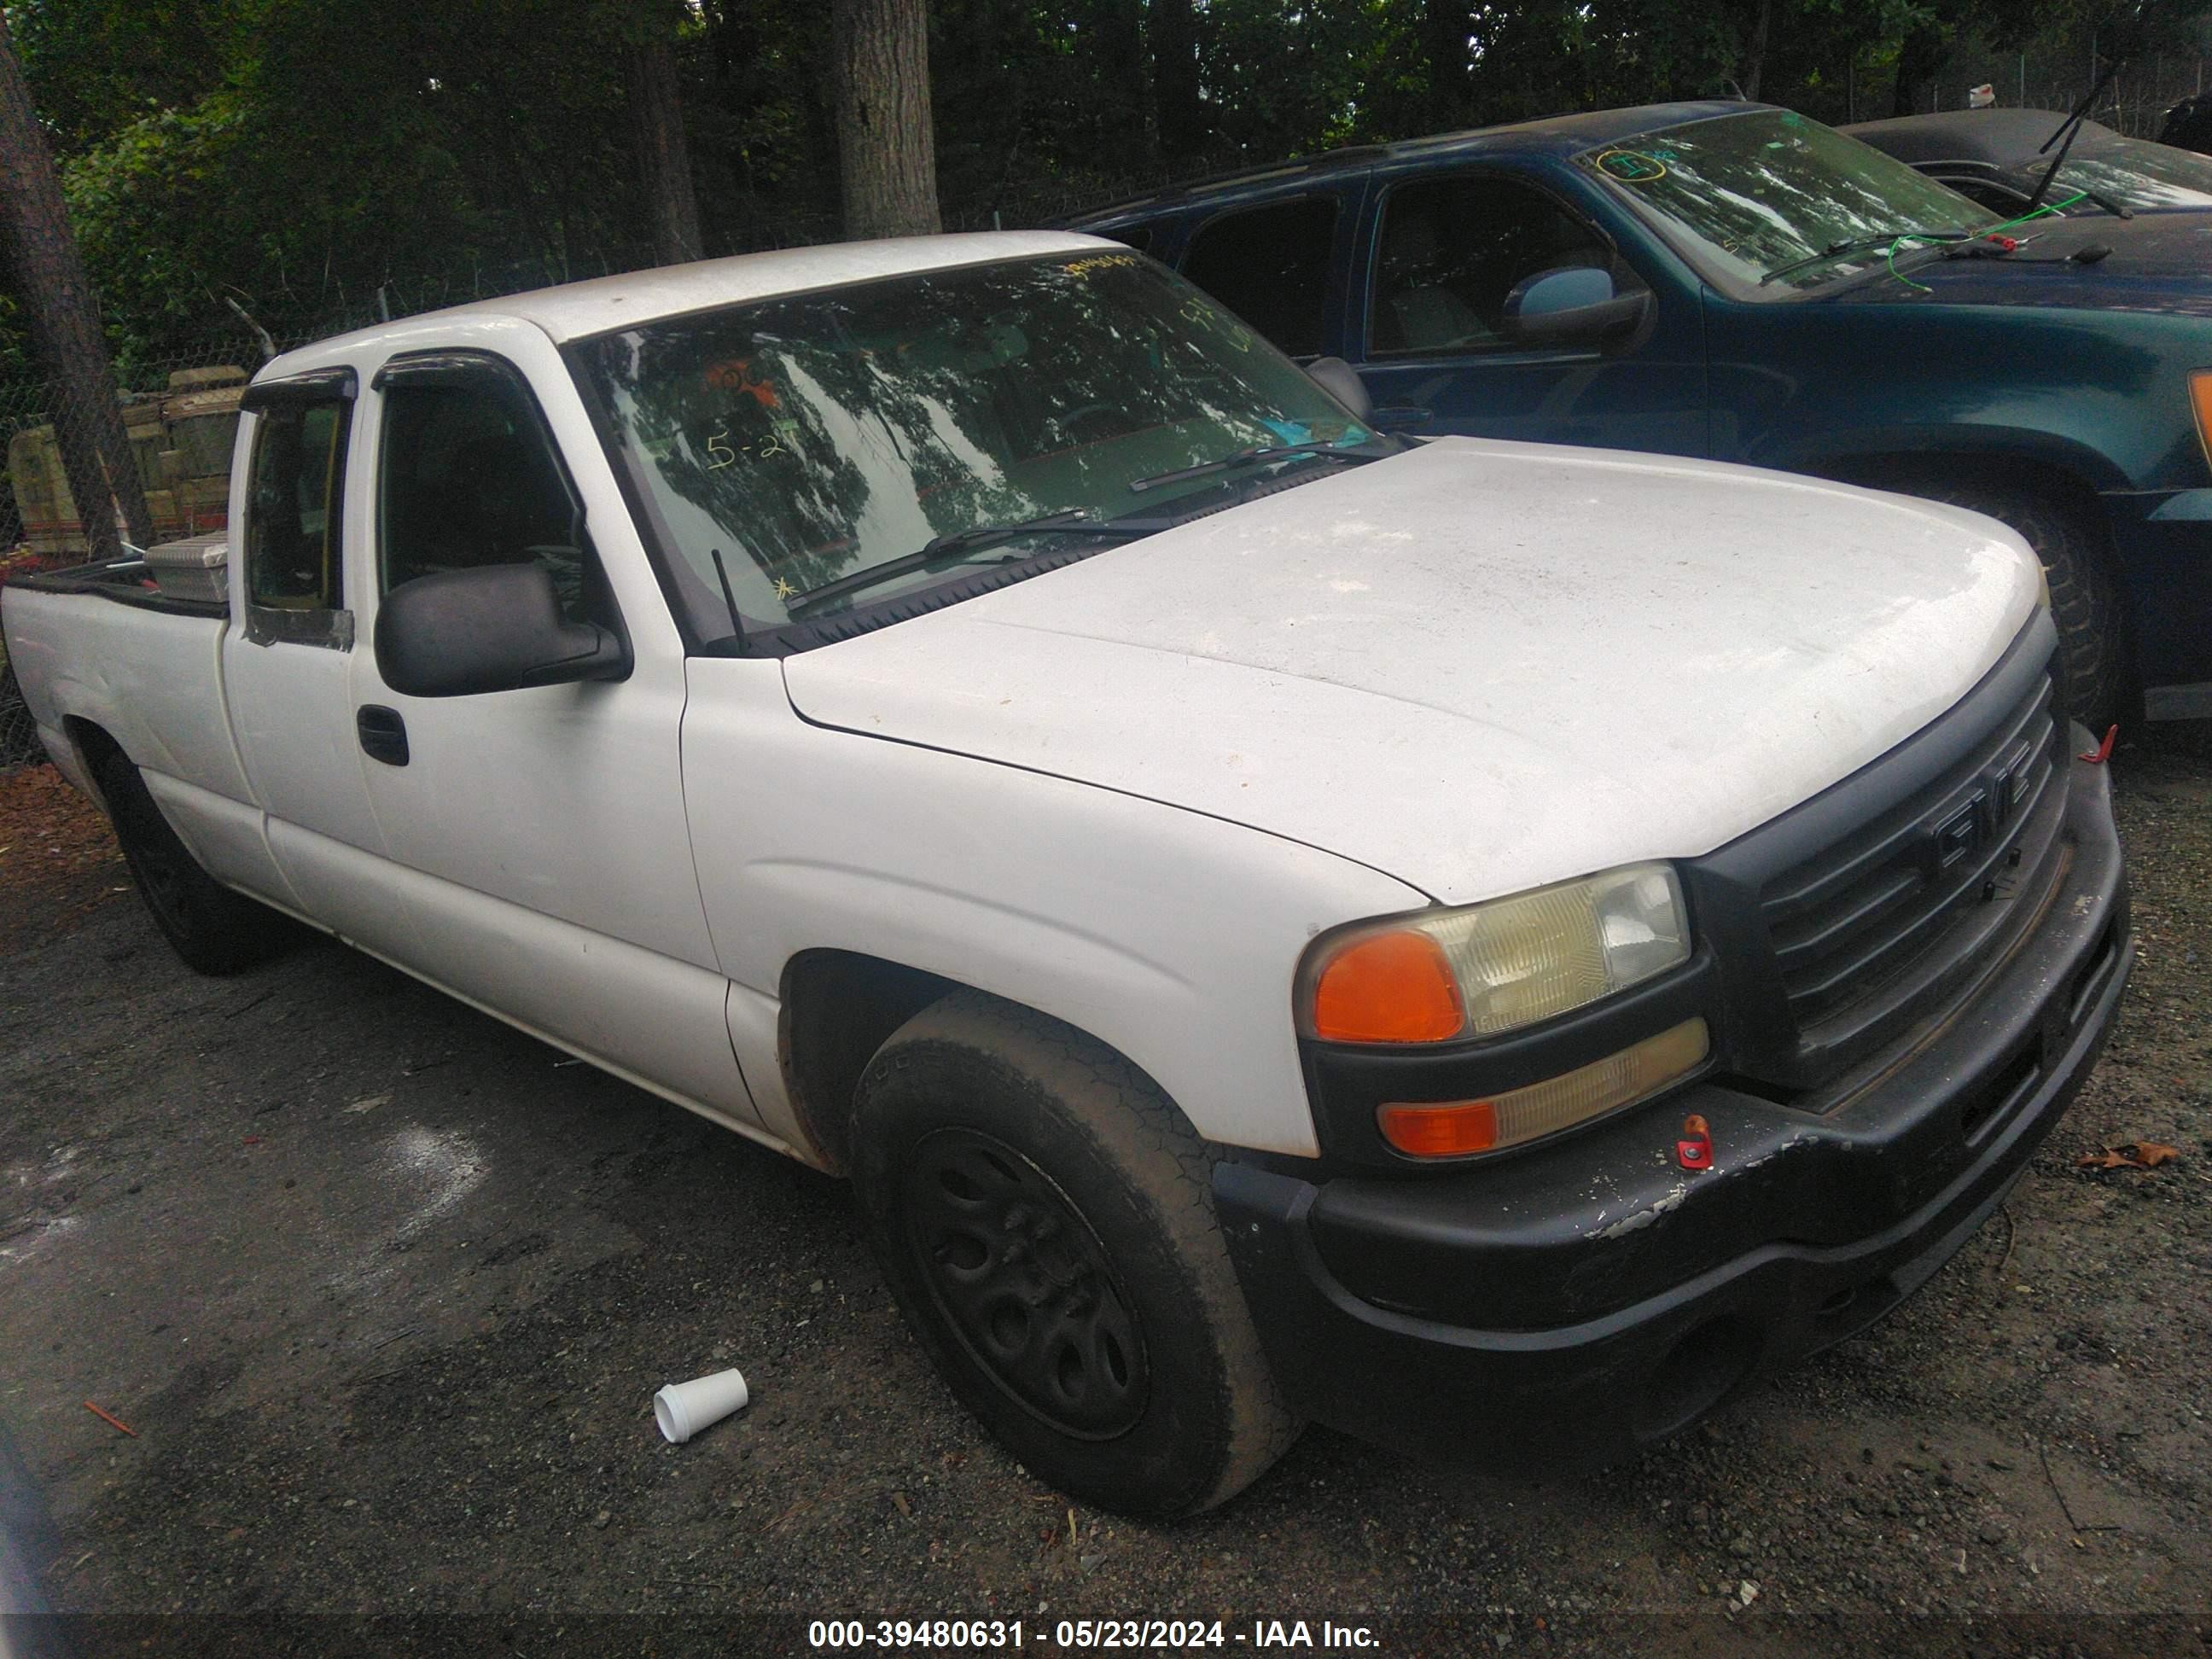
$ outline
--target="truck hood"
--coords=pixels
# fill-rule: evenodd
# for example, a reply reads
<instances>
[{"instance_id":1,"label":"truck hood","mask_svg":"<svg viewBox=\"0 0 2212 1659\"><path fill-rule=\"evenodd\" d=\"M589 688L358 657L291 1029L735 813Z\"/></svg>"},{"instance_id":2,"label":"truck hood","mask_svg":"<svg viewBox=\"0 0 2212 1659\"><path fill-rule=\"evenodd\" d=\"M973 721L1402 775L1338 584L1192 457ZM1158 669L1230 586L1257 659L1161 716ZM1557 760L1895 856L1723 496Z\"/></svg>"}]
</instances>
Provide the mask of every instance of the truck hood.
<instances>
[{"instance_id":1,"label":"truck hood","mask_svg":"<svg viewBox=\"0 0 2212 1659\"><path fill-rule=\"evenodd\" d=\"M2146 214L2124 221L2102 216L2049 221L2007 233L2027 237L2017 254L1996 258L1923 259L1911 262L1904 274L1912 285L1881 276L1856 283L1837 296L1838 303L1920 303L2165 312L2212 318L2212 210ZM2072 261L2074 252L2101 246L2112 252L2087 264Z\"/></svg>"},{"instance_id":2,"label":"truck hood","mask_svg":"<svg viewBox=\"0 0 2212 1659\"><path fill-rule=\"evenodd\" d=\"M815 723L1081 781L1274 833L1368 865L1447 902L1466 902L1643 859L1696 856L1729 842L1872 761L1954 704L1995 662L2035 611L2037 568L2021 542L1992 520L1957 510L1753 469L1554 447L1448 439L1269 496L969 600L785 660L787 691L798 713Z\"/></svg>"}]
</instances>

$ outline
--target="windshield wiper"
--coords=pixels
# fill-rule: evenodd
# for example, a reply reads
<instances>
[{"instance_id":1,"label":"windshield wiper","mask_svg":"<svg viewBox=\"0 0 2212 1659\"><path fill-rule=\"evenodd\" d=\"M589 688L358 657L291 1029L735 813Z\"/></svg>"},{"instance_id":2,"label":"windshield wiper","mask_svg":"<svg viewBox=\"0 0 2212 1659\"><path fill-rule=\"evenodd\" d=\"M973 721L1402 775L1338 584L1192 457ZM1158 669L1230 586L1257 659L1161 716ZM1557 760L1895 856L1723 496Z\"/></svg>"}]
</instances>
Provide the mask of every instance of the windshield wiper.
<instances>
[{"instance_id":1,"label":"windshield wiper","mask_svg":"<svg viewBox=\"0 0 2212 1659\"><path fill-rule=\"evenodd\" d=\"M1950 242L1967 240L1972 234L1960 228L1941 231L1910 229L1853 238L1832 243L1819 252L1770 270L1761 276L1760 285L1820 263L1859 252L1869 252L1907 239L1929 242Z\"/></svg>"},{"instance_id":2,"label":"windshield wiper","mask_svg":"<svg viewBox=\"0 0 2212 1659\"><path fill-rule=\"evenodd\" d=\"M2081 188L2075 199L2086 199L2111 216L2122 220L2132 219L2136 216L2134 210L2113 198L2096 191Z\"/></svg>"},{"instance_id":3,"label":"windshield wiper","mask_svg":"<svg viewBox=\"0 0 2212 1659\"><path fill-rule=\"evenodd\" d=\"M1052 532L1127 538L1139 537L1163 527L1156 520L1100 521L1087 509L1077 508L1009 523L981 526L937 536L916 551L851 573L809 591L787 603L787 616L795 620L828 601L926 568L947 557L991 543L1030 534Z\"/></svg>"},{"instance_id":4,"label":"windshield wiper","mask_svg":"<svg viewBox=\"0 0 2212 1659\"><path fill-rule=\"evenodd\" d=\"M2119 70L2128 54L2123 50L2116 50L2088 93L2039 149L2039 154L2046 153L2056 144L2058 150L2029 197L2022 216L2033 216L2040 209L2089 112Z\"/></svg>"},{"instance_id":5,"label":"windshield wiper","mask_svg":"<svg viewBox=\"0 0 2212 1659\"><path fill-rule=\"evenodd\" d=\"M1340 446L1335 441L1245 448L1222 458L1133 480L1127 488L1137 494L1156 487L1235 469L1243 465L1303 456L1323 456L1360 461L1380 459L1380 454L1359 453L1364 446Z\"/></svg>"}]
</instances>

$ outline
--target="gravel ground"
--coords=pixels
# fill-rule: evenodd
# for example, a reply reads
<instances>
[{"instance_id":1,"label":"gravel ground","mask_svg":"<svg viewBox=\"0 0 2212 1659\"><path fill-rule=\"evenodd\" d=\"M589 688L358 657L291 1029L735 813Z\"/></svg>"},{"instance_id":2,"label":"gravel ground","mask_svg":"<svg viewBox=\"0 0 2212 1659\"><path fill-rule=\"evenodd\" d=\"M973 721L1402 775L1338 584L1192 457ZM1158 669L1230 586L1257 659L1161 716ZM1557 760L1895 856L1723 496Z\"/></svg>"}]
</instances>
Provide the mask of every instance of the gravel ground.
<instances>
[{"instance_id":1,"label":"gravel ground","mask_svg":"<svg viewBox=\"0 0 2212 1659\"><path fill-rule=\"evenodd\" d=\"M2142 955L2118 1033L2095 1078L2005 1209L1921 1295L1876 1328L1759 1389L1694 1435L1592 1478L1528 1487L1395 1459L1318 1430L1243 1499L1192 1523L1149 1527L1067 1506L988 1443L925 1367L854 1237L843 1191L339 947L317 942L239 980L200 980L176 963L130 894L101 820L58 796L44 769L0 779L0 1419L47 1497L59 1538L47 1584L81 1652L803 1651L810 1618L1022 1620L1032 1650L1064 1619L1219 1619L1224 1651L1350 1626L1396 1652L2138 1654L2212 1650L2212 726L2160 730L2116 757ZM753 1382L753 1407L682 1449L653 1431L653 1389L730 1363ZM2181 1151L2156 1171L2080 1170L2083 1152L2144 1139Z\"/></svg>"}]
</instances>

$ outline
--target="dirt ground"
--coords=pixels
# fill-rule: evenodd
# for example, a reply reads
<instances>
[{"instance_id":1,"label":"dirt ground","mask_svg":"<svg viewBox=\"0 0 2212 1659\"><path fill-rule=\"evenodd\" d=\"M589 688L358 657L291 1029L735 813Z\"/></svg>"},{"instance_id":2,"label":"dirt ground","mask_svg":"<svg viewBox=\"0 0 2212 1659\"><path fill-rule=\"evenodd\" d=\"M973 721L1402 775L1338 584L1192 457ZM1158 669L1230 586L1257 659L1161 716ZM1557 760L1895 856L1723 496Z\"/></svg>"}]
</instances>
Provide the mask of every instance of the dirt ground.
<instances>
[{"instance_id":1,"label":"dirt ground","mask_svg":"<svg viewBox=\"0 0 2212 1659\"><path fill-rule=\"evenodd\" d=\"M41 769L0 780L0 1414L52 1510L49 1593L78 1652L804 1652L811 1620L1022 1620L1028 1649L1053 1649L1060 1620L1221 1620L1222 1652L1349 1626L1390 1652L2153 1654L2212 1652L2212 727L2159 729L2116 756L2142 954L2118 1031L2094 1079L2006 1208L1922 1294L1882 1325L1762 1388L1698 1433L1597 1476L1531 1488L1399 1460L1316 1430L1244 1498L1193 1523L1146 1527L1066 1505L988 1443L924 1365L854 1237L843 1191L336 945L314 942L241 979L198 979L170 956L125 884L104 826ZM728 1364L747 1372L756 1403L684 1448L662 1443L649 1413L654 1388ZM2078 1169L2083 1152L2144 1139L2180 1149L2156 1171Z\"/></svg>"}]
</instances>

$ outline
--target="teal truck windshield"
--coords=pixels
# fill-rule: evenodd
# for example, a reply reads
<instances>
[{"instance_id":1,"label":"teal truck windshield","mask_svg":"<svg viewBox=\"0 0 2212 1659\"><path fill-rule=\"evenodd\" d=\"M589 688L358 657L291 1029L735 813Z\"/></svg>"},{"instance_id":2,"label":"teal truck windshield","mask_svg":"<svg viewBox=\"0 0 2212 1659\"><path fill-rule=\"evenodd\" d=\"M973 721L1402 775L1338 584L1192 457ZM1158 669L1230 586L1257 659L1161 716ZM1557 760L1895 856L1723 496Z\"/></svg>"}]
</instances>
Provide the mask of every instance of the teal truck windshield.
<instances>
[{"instance_id":1,"label":"teal truck windshield","mask_svg":"<svg viewBox=\"0 0 2212 1659\"><path fill-rule=\"evenodd\" d=\"M1584 153L1576 160L1631 203L1695 264L1746 289L1780 294L1836 280L1886 259L1897 239L1917 232L1948 238L1997 224L1997 216L1881 151L1791 112L1758 110L1662 129Z\"/></svg>"},{"instance_id":2,"label":"teal truck windshield","mask_svg":"<svg viewBox=\"0 0 2212 1659\"><path fill-rule=\"evenodd\" d=\"M729 635L716 552L746 624L774 625L851 603L891 599L987 563L1032 556L1079 532L1045 526L965 547L845 592L853 578L978 529L1062 515L1091 529L1139 514L1155 522L1176 495L1219 486L1210 476L1133 492L1133 482L1250 450L1295 445L1358 446L1375 440L1292 364L1231 315L1162 269L1126 252L1078 252L1052 258L927 273L763 301L646 325L587 343L578 366L617 430L617 448L674 568L674 585L700 638Z\"/></svg>"}]
</instances>

